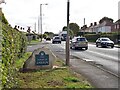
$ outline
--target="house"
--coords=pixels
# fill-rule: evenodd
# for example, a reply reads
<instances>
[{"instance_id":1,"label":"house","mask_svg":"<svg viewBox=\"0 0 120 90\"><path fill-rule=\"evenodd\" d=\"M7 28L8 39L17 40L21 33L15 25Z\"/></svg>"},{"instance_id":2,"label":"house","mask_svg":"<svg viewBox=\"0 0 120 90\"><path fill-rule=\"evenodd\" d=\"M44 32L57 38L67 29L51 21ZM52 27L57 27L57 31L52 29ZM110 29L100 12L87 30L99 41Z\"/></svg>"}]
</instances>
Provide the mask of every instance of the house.
<instances>
[{"instance_id":1,"label":"house","mask_svg":"<svg viewBox=\"0 0 120 90\"><path fill-rule=\"evenodd\" d=\"M114 23L114 30L113 28L112 32L120 32L120 19L118 20Z\"/></svg>"},{"instance_id":2,"label":"house","mask_svg":"<svg viewBox=\"0 0 120 90\"><path fill-rule=\"evenodd\" d=\"M93 23L90 23L90 26L88 28L86 24L86 26L84 29L84 25L81 31L88 32L96 32L97 24L97 22L94 22L94 26Z\"/></svg>"},{"instance_id":3,"label":"house","mask_svg":"<svg viewBox=\"0 0 120 90\"><path fill-rule=\"evenodd\" d=\"M94 22L94 25L92 22L89 27L85 29L85 32L93 32L97 33L101 32L104 33L113 32L114 30L114 26L113 19L107 17L103 17L102 20L101 18L98 25L97 22Z\"/></svg>"}]
</instances>

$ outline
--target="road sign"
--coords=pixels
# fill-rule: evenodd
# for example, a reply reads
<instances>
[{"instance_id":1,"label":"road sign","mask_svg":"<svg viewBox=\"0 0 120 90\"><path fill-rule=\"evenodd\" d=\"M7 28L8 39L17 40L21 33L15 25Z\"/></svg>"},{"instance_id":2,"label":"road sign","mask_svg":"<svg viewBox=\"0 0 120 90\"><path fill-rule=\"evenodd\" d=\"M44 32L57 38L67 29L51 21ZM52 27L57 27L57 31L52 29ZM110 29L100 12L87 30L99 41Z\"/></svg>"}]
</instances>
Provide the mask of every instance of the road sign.
<instances>
[{"instance_id":1,"label":"road sign","mask_svg":"<svg viewBox=\"0 0 120 90\"><path fill-rule=\"evenodd\" d=\"M41 51L39 54L35 55L35 65L49 65L49 55L47 53L46 55L44 51Z\"/></svg>"}]
</instances>

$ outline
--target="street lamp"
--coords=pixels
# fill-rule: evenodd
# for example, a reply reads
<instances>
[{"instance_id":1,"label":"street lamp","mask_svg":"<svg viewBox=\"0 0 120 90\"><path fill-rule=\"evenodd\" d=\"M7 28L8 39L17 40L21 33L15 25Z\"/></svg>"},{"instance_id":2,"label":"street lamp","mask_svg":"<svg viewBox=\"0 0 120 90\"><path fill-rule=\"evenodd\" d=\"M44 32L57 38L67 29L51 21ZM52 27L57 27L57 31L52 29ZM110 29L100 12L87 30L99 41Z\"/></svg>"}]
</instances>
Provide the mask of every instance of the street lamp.
<instances>
[{"instance_id":1,"label":"street lamp","mask_svg":"<svg viewBox=\"0 0 120 90\"><path fill-rule=\"evenodd\" d=\"M41 24L40 22L41 30L41 42L43 37L42 34L42 5L49 5L47 3L45 4L40 4L40 20Z\"/></svg>"}]
</instances>

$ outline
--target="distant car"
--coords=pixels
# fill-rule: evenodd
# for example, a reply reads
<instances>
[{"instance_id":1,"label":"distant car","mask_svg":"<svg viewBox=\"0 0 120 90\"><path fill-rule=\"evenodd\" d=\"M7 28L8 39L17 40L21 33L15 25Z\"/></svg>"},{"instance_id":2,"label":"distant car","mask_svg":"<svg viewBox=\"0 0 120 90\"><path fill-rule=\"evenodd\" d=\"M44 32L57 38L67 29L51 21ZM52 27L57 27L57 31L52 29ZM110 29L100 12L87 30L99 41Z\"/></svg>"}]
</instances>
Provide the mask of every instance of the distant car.
<instances>
[{"instance_id":1,"label":"distant car","mask_svg":"<svg viewBox=\"0 0 120 90\"><path fill-rule=\"evenodd\" d=\"M114 42L110 40L111 39L104 37L106 38L102 37L100 39L99 37L96 41L96 47L100 47L98 46L105 47L109 47L113 48L114 46Z\"/></svg>"},{"instance_id":2,"label":"distant car","mask_svg":"<svg viewBox=\"0 0 120 90\"><path fill-rule=\"evenodd\" d=\"M46 41L51 41L51 39L52 38L48 37L47 36Z\"/></svg>"},{"instance_id":3,"label":"distant car","mask_svg":"<svg viewBox=\"0 0 120 90\"><path fill-rule=\"evenodd\" d=\"M58 36L54 36L52 40L53 45L55 43L60 43L61 45L61 38Z\"/></svg>"},{"instance_id":4,"label":"distant car","mask_svg":"<svg viewBox=\"0 0 120 90\"><path fill-rule=\"evenodd\" d=\"M73 48L76 49L81 48L79 49L85 48L86 51L88 48L88 42L86 38L84 37L75 37L71 40L70 47L72 50Z\"/></svg>"}]
</instances>

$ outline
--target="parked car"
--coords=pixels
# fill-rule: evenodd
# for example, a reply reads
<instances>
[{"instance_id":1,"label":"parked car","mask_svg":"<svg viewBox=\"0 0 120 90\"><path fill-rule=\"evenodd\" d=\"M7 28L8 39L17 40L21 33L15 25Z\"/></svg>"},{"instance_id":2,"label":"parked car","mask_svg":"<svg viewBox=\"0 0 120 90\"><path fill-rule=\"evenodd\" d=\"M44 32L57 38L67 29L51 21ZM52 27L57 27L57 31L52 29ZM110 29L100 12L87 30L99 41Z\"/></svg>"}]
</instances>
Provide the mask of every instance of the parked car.
<instances>
[{"instance_id":1,"label":"parked car","mask_svg":"<svg viewBox=\"0 0 120 90\"><path fill-rule=\"evenodd\" d=\"M51 39L52 38L48 37L47 36L46 41L51 41Z\"/></svg>"},{"instance_id":2,"label":"parked car","mask_svg":"<svg viewBox=\"0 0 120 90\"><path fill-rule=\"evenodd\" d=\"M86 51L88 48L88 42L86 38L84 37L75 37L71 40L70 47L72 50L73 48L76 49L81 48L79 49L85 48Z\"/></svg>"},{"instance_id":3,"label":"parked car","mask_svg":"<svg viewBox=\"0 0 120 90\"><path fill-rule=\"evenodd\" d=\"M96 41L96 47L100 47L98 46L105 47L109 47L113 48L114 46L114 42L110 40L111 39L104 37L106 38L102 37L100 39L99 37Z\"/></svg>"},{"instance_id":4,"label":"parked car","mask_svg":"<svg viewBox=\"0 0 120 90\"><path fill-rule=\"evenodd\" d=\"M55 43L60 43L61 45L61 38L58 36L54 36L52 40L53 45Z\"/></svg>"}]
</instances>

